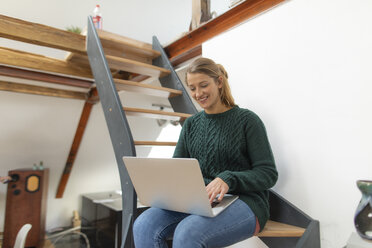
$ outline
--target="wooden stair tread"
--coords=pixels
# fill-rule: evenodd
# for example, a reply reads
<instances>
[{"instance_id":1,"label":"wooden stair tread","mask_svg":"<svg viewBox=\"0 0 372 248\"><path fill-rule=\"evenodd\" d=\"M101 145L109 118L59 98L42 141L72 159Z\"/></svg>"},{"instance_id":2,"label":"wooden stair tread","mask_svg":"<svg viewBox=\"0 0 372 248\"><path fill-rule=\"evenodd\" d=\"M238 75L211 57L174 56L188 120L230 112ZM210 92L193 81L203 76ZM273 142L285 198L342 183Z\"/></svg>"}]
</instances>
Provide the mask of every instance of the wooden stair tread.
<instances>
[{"instance_id":1,"label":"wooden stair tread","mask_svg":"<svg viewBox=\"0 0 372 248\"><path fill-rule=\"evenodd\" d=\"M160 52L152 49L152 45L144 42L139 41L126 37L116 34L112 33L102 30L98 30L98 35L101 41L104 50L114 51L118 54L122 54L124 56L127 52L127 54L136 55L140 57L147 58L149 59L151 64L152 59L156 58L156 57L160 56ZM109 55L120 56L113 54L107 54Z\"/></svg>"},{"instance_id":2,"label":"wooden stair tread","mask_svg":"<svg viewBox=\"0 0 372 248\"><path fill-rule=\"evenodd\" d=\"M174 112L167 112L159 110L145 109L139 108L123 107L124 110L128 116L138 116L152 118L160 119L175 120L182 120L187 118L191 116L191 114L182 113Z\"/></svg>"},{"instance_id":3,"label":"wooden stair tread","mask_svg":"<svg viewBox=\"0 0 372 248\"><path fill-rule=\"evenodd\" d=\"M152 60L157 57L160 56L160 52L152 49L152 45L150 44L139 41L122 36L105 31L101 30L97 30L98 32L103 49L106 56L111 56L134 60L140 62L148 64L152 64ZM80 64L85 65L89 65L87 54L82 54L70 52L66 57L66 61Z\"/></svg>"},{"instance_id":4,"label":"wooden stair tread","mask_svg":"<svg viewBox=\"0 0 372 248\"><path fill-rule=\"evenodd\" d=\"M304 228L299 227L282 223L269 220L266 224L262 232L258 233L257 236L260 237L300 237L304 234L305 230Z\"/></svg>"},{"instance_id":5,"label":"wooden stair tread","mask_svg":"<svg viewBox=\"0 0 372 248\"><path fill-rule=\"evenodd\" d=\"M160 55L159 51L153 49L151 44L136 40L123 36L106 31L102 30L97 30L104 52L106 56L111 56L123 58L132 60L152 65L152 60ZM86 53L80 53L70 52L66 57L65 61L75 63L83 65L89 65L88 57ZM86 31L81 34L86 35Z\"/></svg>"},{"instance_id":6,"label":"wooden stair tread","mask_svg":"<svg viewBox=\"0 0 372 248\"><path fill-rule=\"evenodd\" d=\"M175 96L182 95L182 91L174 89L157 86L131 81L118 79L114 79L115 84L118 91L126 91L140 93L150 95L170 98Z\"/></svg>"},{"instance_id":7,"label":"wooden stair tread","mask_svg":"<svg viewBox=\"0 0 372 248\"><path fill-rule=\"evenodd\" d=\"M170 70L141 62L136 61L134 60L107 55L106 58L109 65L110 69L115 69L143 75L145 75L153 77L162 77L167 75L170 74Z\"/></svg>"},{"instance_id":8,"label":"wooden stair tread","mask_svg":"<svg viewBox=\"0 0 372 248\"><path fill-rule=\"evenodd\" d=\"M176 146L177 142L172 142L156 141L134 141L134 144L137 146Z\"/></svg>"}]
</instances>

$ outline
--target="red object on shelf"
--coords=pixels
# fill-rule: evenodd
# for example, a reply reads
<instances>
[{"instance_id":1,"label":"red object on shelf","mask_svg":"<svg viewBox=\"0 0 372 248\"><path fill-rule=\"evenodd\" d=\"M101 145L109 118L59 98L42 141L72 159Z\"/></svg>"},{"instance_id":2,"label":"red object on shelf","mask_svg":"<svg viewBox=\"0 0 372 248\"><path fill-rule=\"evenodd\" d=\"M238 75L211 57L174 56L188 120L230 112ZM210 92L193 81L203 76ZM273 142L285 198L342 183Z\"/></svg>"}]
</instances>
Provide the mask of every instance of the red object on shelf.
<instances>
[{"instance_id":1,"label":"red object on shelf","mask_svg":"<svg viewBox=\"0 0 372 248\"><path fill-rule=\"evenodd\" d=\"M102 29L102 15L100 9L100 5L96 5L95 9L94 7L93 16L93 20L94 26L98 29Z\"/></svg>"}]
</instances>

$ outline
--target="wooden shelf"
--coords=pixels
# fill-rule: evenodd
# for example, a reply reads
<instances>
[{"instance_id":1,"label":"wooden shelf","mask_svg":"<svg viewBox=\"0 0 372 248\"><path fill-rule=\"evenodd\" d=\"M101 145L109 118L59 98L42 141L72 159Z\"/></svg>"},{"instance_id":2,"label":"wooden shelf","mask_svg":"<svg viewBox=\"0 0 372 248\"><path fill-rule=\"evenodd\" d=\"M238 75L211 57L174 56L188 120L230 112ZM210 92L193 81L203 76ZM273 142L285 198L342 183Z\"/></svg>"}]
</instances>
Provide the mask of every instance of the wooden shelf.
<instances>
[{"instance_id":1,"label":"wooden shelf","mask_svg":"<svg viewBox=\"0 0 372 248\"><path fill-rule=\"evenodd\" d=\"M137 146L176 146L177 142L169 142L153 141L134 141L134 144Z\"/></svg>"},{"instance_id":2,"label":"wooden shelf","mask_svg":"<svg viewBox=\"0 0 372 248\"><path fill-rule=\"evenodd\" d=\"M257 236L260 237L300 237L304 234L305 230L304 228L299 227L282 223L277 222L269 220L265 226L262 232L258 233Z\"/></svg>"},{"instance_id":3,"label":"wooden shelf","mask_svg":"<svg viewBox=\"0 0 372 248\"><path fill-rule=\"evenodd\" d=\"M135 116L151 118L159 119L174 120L178 121L179 120L181 121L191 116L191 114L172 112L165 112L165 111L146 109L125 107L123 108L127 116Z\"/></svg>"},{"instance_id":4,"label":"wooden shelf","mask_svg":"<svg viewBox=\"0 0 372 248\"><path fill-rule=\"evenodd\" d=\"M118 91L126 91L139 93L148 95L164 97L169 98L176 96L182 95L182 91L163 87L150 85L126 80L114 79L115 84Z\"/></svg>"}]
</instances>

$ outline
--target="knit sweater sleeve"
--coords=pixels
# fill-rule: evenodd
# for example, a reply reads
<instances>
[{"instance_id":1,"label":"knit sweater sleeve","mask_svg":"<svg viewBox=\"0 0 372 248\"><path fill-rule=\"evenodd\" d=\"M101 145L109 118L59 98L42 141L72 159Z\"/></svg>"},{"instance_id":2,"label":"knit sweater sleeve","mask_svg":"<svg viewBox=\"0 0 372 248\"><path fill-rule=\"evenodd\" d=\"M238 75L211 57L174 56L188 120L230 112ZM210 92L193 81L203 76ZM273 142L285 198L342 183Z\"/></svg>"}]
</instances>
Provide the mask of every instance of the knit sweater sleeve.
<instances>
[{"instance_id":1,"label":"knit sweater sleeve","mask_svg":"<svg viewBox=\"0 0 372 248\"><path fill-rule=\"evenodd\" d=\"M245 128L246 147L250 163L246 170L236 171L231 171L227 170L222 172L217 176L226 182L229 187L229 192L233 192L246 193L252 191L259 191L266 190L274 186L278 178L278 173L275 164L274 159L263 122L259 118L259 117L255 115L249 121Z\"/></svg>"}]
</instances>

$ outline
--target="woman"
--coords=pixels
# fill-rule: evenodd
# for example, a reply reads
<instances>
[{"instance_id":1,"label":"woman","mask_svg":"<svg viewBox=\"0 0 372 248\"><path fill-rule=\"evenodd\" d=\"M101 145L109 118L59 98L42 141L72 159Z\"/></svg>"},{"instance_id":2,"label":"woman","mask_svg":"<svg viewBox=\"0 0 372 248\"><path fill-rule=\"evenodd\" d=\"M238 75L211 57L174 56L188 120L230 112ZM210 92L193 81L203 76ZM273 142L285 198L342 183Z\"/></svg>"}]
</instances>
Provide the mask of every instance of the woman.
<instances>
[{"instance_id":1,"label":"woman","mask_svg":"<svg viewBox=\"0 0 372 248\"><path fill-rule=\"evenodd\" d=\"M166 239L173 236L173 248L224 247L251 237L262 229L269 217L268 190L276 183L278 176L274 160L263 123L256 114L246 109L239 108L234 102L228 82L228 75L222 66L207 58L196 59L190 66L186 74L186 81L192 96L204 110L187 119L184 123L173 157L184 158L195 158L199 161L209 197L211 203L217 196L220 201L226 193L238 195L239 199L217 216L213 218L176 212L155 208L150 208L140 215L135 222L133 231L136 248L167 247Z\"/></svg>"}]
</instances>

